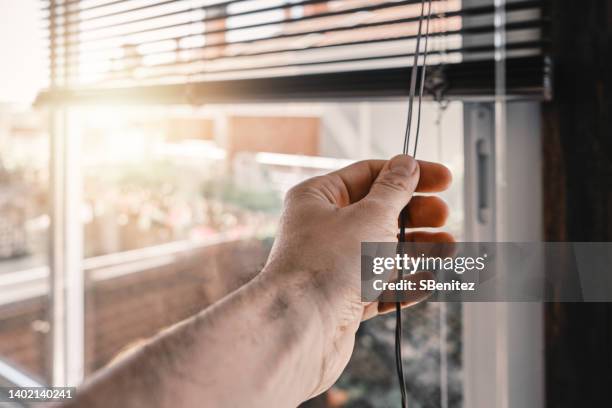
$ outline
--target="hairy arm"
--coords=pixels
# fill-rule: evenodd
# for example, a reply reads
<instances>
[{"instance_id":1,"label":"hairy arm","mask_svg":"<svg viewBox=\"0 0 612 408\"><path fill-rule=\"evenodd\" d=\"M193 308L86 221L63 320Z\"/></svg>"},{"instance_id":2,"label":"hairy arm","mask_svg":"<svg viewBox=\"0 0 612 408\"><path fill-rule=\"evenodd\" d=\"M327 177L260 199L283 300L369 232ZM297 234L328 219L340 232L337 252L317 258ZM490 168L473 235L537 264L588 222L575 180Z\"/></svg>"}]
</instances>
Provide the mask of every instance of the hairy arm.
<instances>
[{"instance_id":1,"label":"hairy arm","mask_svg":"<svg viewBox=\"0 0 612 408\"><path fill-rule=\"evenodd\" d=\"M279 273L267 270L239 290L197 315L165 331L142 347L102 372L82 389L70 406L87 407L189 407L204 406L227 407L261 407L282 406L295 406L310 397L317 388L321 370L322 348L326 330L316 302L316 288L299 273Z\"/></svg>"}]
</instances>

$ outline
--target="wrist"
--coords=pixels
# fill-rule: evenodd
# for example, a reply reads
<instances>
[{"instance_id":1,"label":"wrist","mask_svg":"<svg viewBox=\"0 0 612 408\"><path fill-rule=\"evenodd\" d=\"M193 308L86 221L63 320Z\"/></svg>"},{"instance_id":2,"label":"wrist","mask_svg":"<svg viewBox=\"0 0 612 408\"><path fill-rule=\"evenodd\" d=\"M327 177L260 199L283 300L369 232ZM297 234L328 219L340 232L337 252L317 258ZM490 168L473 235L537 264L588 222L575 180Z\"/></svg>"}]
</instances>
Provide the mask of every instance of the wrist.
<instances>
[{"instance_id":1,"label":"wrist","mask_svg":"<svg viewBox=\"0 0 612 408\"><path fill-rule=\"evenodd\" d=\"M330 336L338 323L335 318L331 285L322 278L325 273L315 272L295 266L273 262L266 265L260 275L261 283L277 289L281 297L286 297L288 302L297 309L298 320L303 320L310 325L315 325L324 336Z\"/></svg>"},{"instance_id":2,"label":"wrist","mask_svg":"<svg viewBox=\"0 0 612 408\"><path fill-rule=\"evenodd\" d=\"M254 283L258 286L268 288L261 290L269 293L273 305L270 310L277 310L269 315L279 319L283 319L289 333L286 349L293 357L293 366L288 374L283 375L285 382L289 376L295 376L295 380L304 388L300 391L304 401L321 392L322 377L327 370L329 352L333 352L333 342L335 337L336 327L333 314L325 293L325 289L310 272L276 264L267 264Z\"/></svg>"}]
</instances>

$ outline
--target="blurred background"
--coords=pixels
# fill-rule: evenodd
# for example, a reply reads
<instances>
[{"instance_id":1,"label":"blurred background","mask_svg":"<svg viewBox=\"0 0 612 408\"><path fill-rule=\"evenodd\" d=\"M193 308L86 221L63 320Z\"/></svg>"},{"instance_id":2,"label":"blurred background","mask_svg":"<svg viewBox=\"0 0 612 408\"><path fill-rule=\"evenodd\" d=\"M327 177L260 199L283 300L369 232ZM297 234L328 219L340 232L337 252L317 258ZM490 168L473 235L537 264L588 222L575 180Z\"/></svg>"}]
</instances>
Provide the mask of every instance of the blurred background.
<instances>
[{"instance_id":1,"label":"blurred background","mask_svg":"<svg viewBox=\"0 0 612 408\"><path fill-rule=\"evenodd\" d=\"M261 269L273 241L284 194L293 184L362 159L387 158L401 152L407 107L406 99L420 8L418 1L306 0L173 0L2 0L0 18L0 358L0 383L77 385L128 348L198 311L244 284ZM442 195L452 209L447 228L460 241L537 241L551 237L547 225L546 157L542 152L551 122L541 116L552 96L550 10L546 1L434 0L430 56L418 158L445 163L454 175L453 187ZM405 312L405 360L411 407L538 407L553 403L546 396L546 312L542 305L505 305L426 303ZM396 407L400 398L394 368L394 317L384 317L365 323L358 332L355 353L344 375L328 393L304 405L312 407Z\"/></svg>"}]
</instances>

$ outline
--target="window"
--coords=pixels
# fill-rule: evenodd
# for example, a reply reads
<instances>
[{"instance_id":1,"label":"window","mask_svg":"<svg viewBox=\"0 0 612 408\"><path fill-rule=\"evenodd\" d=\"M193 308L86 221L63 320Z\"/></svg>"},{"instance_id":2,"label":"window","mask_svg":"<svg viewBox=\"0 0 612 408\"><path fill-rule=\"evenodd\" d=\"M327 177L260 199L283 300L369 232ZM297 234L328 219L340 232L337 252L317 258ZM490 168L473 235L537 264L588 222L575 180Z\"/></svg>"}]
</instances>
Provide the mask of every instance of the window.
<instances>
[{"instance_id":1,"label":"window","mask_svg":"<svg viewBox=\"0 0 612 408\"><path fill-rule=\"evenodd\" d=\"M111 362L115 356L171 324L192 315L255 276L264 263L274 237L283 195L291 186L308 177L324 173L362 158L389 157L401 149L401 135L406 113L404 101L237 106L112 109L83 108L74 113L78 123L69 137L82 139L81 165L83 174L85 307L85 375ZM441 384L452 406L459 406L462 399L461 366L461 306L430 303L407 312L406 344L409 381L417 391L411 394L414 401L441 401ZM393 315L366 323L360 331L353 361L335 389L322 398L343 398L355 405L395 401L397 390L393 376ZM453 211L448 227L459 237L463 234L462 187L462 133L453 128L462 122L462 104L457 102L443 108L433 102L425 106L423 131L429 134L419 149L423 159L442 161L453 169L456 184L445 195ZM367 369L374 364L379 370Z\"/></svg>"},{"instance_id":2,"label":"window","mask_svg":"<svg viewBox=\"0 0 612 408\"><path fill-rule=\"evenodd\" d=\"M408 79L412 68L419 9L418 1L304 0L213 1L47 0L43 7L48 34L49 84L36 100L39 105L48 107L50 121L39 126L51 132L38 135L36 151L51 153L40 159L22 159L26 168L39 166L13 177L39 187L41 199L39 212L11 227L11 235L22 227L37 228L36 267L44 269L51 282L36 294L54 293L51 309L34 295L0 306L0 336L7 336L9 346L36 336L37 351L47 350L48 360L30 357L27 362L14 351L0 351L0 357L51 384L76 384L144 339L203 308L248 281L261 268L272 243L284 193L297 182L364 158L387 158L401 151ZM443 195L452 210L447 228L460 240L485 237L474 233L475 220L467 206L479 180L465 157L474 138L472 115L476 101L486 101L489 109L496 92L510 98L531 99L545 97L547 81L543 8L540 1L509 1L500 11L492 0L434 1L427 90L433 101L425 103L419 159L444 162L454 172L454 187ZM473 370L466 343L475 330L464 325L467 305L426 302L406 312L405 363L412 406L461 407L468 401L465 369ZM393 317L370 320L360 330L349 367L333 389L305 406L388 406L400 400L393 365ZM14 263L4 263L11 278L0 280L0 289L13 290L20 281L29 292L40 283ZM36 309L16 327L7 312ZM16 163L20 154L7 150L7 162ZM509 78L500 86L500 60ZM506 42L498 44L502 31Z\"/></svg>"}]
</instances>

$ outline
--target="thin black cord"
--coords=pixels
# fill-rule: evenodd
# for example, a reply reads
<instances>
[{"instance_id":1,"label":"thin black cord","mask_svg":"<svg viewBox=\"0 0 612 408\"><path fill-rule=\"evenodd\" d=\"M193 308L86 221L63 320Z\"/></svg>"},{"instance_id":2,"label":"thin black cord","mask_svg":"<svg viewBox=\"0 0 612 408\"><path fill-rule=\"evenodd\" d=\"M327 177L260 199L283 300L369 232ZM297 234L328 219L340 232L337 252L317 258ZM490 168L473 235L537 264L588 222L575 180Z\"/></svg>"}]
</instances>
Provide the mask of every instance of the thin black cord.
<instances>
[{"instance_id":1,"label":"thin black cord","mask_svg":"<svg viewBox=\"0 0 612 408\"><path fill-rule=\"evenodd\" d=\"M402 325L401 302L396 302L395 315L396 313L395 342L395 354L396 368L400 387L402 408L407 408L407 392L405 378L403 370L402 351ZM406 219L406 212L403 210L400 215L400 227L399 240L400 244L398 248L401 252L403 249L401 243L405 242ZM401 269L397 271L399 280L403 279L403 272Z\"/></svg>"},{"instance_id":2,"label":"thin black cord","mask_svg":"<svg viewBox=\"0 0 612 408\"><path fill-rule=\"evenodd\" d=\"M429 36L429 29L431 18L431 14L432 0L429 0L428 9L428 15L426 25L426 32L424 50L424 57L423 64L421 72L421 79L419 95L418 104L417 124L416 131L415 141L413 153L413 157L417 157L416 156L420 132L421 117L422 105L422 98L423 96L426 77L427 65L428 48Z\"/></svg>"},{"instance_id":3,"label":"thin black cord","mask_svg":"<svg viewBox=\"0 0 612 408\"><path fill-rule=\"evenodd\" d=\"M405 131L403 153L408 154L409 145L412 121L413 106L416 88L418 61L420 54L420 45L422 29L422 25L424 17L425 0L422 0L421 5L421 12L419 20L417 39L416 46L416 51L414 55L414 61L412 66L410 86L409 108L406 127Z\"/></svg>"},{"instance_id":4,"label":"thin black cord","mask_svg":"<svg viewBox=\"0 0 612 408\"><path fill-rule=\"evenodd\" d=\"M425 4L427 0L422 0L421 5L421 14L419 19L419 23L414 63L412 68L408 115L404 139L403 153L408 155L412 121L413 106L416 90L416 82L418 65L418 61L420 54L420 44L422 33L422 24L425 12ZM400 388L402 408L407 408L407 392L402 359L402 327L401 302L396 303L395 354L396 368ZM419 91L418 102L417 126L413 153L413 157L416 157L421 120L422 99L424 91L424 84L426 76L429 33L429 27L431 18L432 4L432 0L428 1L428 14L427 18L424 57L421 75L421 82ZM406 237L407 215L405 209L401 213L399 219L400 223L399 244L398 249L403 250L401 243L406 242ZM400 281L403 277L403 271L398 269L398 277Z\"/></svg>"}]
</instances>

